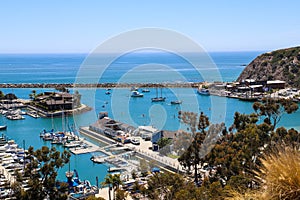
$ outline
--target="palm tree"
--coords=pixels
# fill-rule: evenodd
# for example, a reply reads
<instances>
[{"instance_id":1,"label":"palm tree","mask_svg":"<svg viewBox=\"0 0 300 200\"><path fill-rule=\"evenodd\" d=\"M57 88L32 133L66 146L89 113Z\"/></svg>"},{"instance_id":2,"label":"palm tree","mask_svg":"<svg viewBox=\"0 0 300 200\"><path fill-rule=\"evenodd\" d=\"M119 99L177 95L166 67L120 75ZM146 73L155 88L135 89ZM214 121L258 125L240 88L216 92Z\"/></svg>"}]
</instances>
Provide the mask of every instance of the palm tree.
<instances>
[{"instance_id":1,"label":"palm tree","mask_svg":"<svg viewBox=\"0 0 300 200\"><path fill-rule=\"evenodd\" d=\"M111 200L111 187L113 183L113 175L111 174L109 174L105 177L104 182L101 183L102 186L108 186L109 188L108 192L109 198L109 200Z\"/></svg>"},{"instance_id":2,"label":"palm tree","mask_svg":"<svg viewBox=\"0 0 300 200\"><path fill-rule=\"evenodd\" d=\"M103 183L102 181L102 186L108 186L109 188L109 200L111 200L111 190L113 190L114 200L115 198L115 193L114 191L118 189L119 189L120 184L122 184L121 177L120 179L120 174L108 174L105 178Z\"/></svg>"}]
</instances>

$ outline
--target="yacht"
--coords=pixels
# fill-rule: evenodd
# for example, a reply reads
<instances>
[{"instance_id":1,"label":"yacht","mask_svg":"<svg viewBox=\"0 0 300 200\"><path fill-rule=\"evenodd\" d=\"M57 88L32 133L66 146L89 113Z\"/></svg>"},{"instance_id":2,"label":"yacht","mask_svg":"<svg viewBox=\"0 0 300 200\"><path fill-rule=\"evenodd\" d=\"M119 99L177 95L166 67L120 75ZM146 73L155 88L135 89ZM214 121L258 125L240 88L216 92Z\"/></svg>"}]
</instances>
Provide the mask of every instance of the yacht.
<instances>
[{"instance_id":1,"label":"yacht","mask_svg":"<svg viewBox=\"0 0 300 200\"><path fill-rule=\"evenodd\" d=\"M142 97L145 95L141 93L139 93L139 92L135 90L136 91L132 91L131 97Z\"/></svg>"},{"instance_id":2,"label":"yacht","mask_svg":"<svg viewBox=\"0 0 300 200\"><path fill-rule=\"evenodd\" d=\"M210 93L208 89L202 88L203 89L198 89L197 93L201 95L210 95Z\"/></svg>"}]
</instances>

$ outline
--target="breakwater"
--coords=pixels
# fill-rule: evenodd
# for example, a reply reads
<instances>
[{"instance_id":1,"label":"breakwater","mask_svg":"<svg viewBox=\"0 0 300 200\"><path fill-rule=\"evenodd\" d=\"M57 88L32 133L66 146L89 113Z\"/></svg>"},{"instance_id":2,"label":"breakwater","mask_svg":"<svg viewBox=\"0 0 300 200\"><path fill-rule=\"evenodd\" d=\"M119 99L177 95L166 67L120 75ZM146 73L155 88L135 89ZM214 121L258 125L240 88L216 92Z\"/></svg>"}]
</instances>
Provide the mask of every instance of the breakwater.
<instances>
[{"instance_id":1,"label":"breakwater","mask_svg":"<svg viewBox=\"0 0 300 200\"><path fill-rule=\"evenodd\" d=\"M204 83L200 82L187 82L185 83L0 83L0 88L62 88L60 87L69 88L125 88L136 87L143 88L141 87L150 88L164 87L177 88L197 88Z\"/></svg>"}]
</instances>

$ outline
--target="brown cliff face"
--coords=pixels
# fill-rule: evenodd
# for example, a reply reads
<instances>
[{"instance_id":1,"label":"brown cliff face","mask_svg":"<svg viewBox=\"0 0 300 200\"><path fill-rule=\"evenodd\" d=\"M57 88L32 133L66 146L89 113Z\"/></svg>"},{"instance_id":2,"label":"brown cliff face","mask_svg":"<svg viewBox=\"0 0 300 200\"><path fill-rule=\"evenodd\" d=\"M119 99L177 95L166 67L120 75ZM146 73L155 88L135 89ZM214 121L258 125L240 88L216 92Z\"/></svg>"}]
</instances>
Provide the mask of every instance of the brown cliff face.
<instances>
[{"instance_id":1,"label":"brown cliff face","mask_svg":"<svg viewBox=\"0 0 300 200\"><path fill-rule=\"evenodd\" d=\"M300 47L295 47L291 48L278 50L263 54L254 59L243 71L240 75L237 81L241 81L245 79L252 79L264 81L267 80L281 80L286 81L287 84L291 86L300 88Z\"/></svg>"}]
</instances>

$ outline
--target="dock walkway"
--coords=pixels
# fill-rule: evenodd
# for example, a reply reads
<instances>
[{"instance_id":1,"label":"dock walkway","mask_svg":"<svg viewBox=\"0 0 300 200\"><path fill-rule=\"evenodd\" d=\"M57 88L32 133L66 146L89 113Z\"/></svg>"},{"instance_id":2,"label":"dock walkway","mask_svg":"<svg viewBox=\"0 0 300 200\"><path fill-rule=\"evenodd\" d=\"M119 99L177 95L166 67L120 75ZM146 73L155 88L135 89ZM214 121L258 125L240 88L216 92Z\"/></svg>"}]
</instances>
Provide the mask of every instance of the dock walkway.
<instances>
[{"instance_id":1,"label":"dock walkway","mask_svg":"<svg viewBox=\"0 0 300 200\"><path fill-rule=\"evenodd\" d=\"M148 148L153 146L152 145L151 141L145 141L141 139L141 145L126 144L125 147L129 148L136 152L139 157L148 160L146 161L152 160L156 162L161 168L164 168L173 172L183 172L183 170L177 159L175 159L165 156L161 155L157 152L151 150ZM89 127L81 127L79 130L80 133L98 141L103 142L110 145L116 143L116 141L112 140L112 139L100 134L93 131L89 130ZM103 149L107 148L108 147L103 147Z\"/></svg>"}]
</instances>

